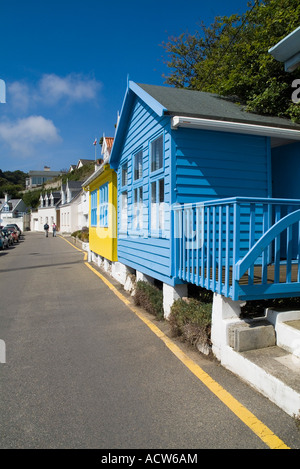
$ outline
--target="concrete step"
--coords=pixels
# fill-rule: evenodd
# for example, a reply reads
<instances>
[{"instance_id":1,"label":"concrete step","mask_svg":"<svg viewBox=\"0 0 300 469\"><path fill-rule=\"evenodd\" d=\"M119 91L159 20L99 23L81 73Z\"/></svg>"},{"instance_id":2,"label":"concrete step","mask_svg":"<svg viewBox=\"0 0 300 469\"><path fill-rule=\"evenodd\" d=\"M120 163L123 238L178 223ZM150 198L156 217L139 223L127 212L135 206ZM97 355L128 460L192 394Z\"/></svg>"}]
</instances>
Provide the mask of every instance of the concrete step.
<instances>
[{"instance_id":1,"label":"concrete step","mask_svg":"<svg viewBox=\"0 0 300 469\"><path fill-rule=\"evenodd\" d=\"M262 349L250 350L240 353L244 358L254 364L266 373L269 377L269 382L272 384L270 388L274 394L278 392L278 399L284 400L283 396L291 391L294 396L298 396L299 406L300 404L300 359L293 354L288 353L283 349L277 346L273 346L271 347L267 347ZM265 387L267 383L265 379ZM300 412L300 407L298 409Z\"/></svg>"},{"instance_id":2,"label":"concrete step","mask_svg":"<svg viewBox=\"0 0 300 469\"><path fill-rule=\"evenodd\" d=\"M258 319L239 321L230 325L228 329L228 344L237 352L244 352L244 351L260 349L277 345L276 344L276 337L274 325L272 324L264 318L258 318Z\"/></svg>"},{"instance_id":3,"label":"concrete step","mask_svg":"<svg viewBox=\"0 0 300 469\"><path fill-rule=\"evenodd\" d=\"M279 311L268 309L266 313L266 318L269 322L273 324L276 334L276 344L288 352L300 358L300 311Z\"/></svg>"},{"instance_id":4,"label":"concrete step","mask_svg":"<svg viewBox=\"0 0 300 469\"><path fill-rule=\"evenodd\" d=\"M234 324L229 329L229 344L241 359L235 362L239 364L239 375L263 394L292 416L300 416L300 318L300 311L295 312L269 311L264 318L248 321L245 325L244 321Z\"/></svg>"}]
</instances>

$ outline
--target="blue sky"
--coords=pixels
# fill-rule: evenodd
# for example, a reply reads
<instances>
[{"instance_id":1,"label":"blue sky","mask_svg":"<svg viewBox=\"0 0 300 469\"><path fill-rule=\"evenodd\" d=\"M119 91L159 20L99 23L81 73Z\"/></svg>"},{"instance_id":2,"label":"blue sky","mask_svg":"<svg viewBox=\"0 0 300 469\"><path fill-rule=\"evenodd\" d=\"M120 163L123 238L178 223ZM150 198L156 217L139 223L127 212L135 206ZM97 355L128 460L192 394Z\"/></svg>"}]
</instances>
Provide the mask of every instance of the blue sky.
<instances>
[{"instance_id":1,"label":"blue sky","mask_svg":"<svg viewBox=\"0 0 300 469\"><path fill-rule=\"evenodd\" d=\"M134 0L123 1L115 0L111 2L99 0L0 0L0 78L6 83L6 103L0 103L0 169L13 171L18 169L25 171L42 169L45 165L54 170L67 169L81 158L95 159L94 139L103 136L114 136L117 114L121 109L128 78L138 83L164 85L163 74L169 73L163 60L166 56L161 44L169 38L185 32L194 33L202 20L208 26L216 16L245 12L248 0L179 0L153 0L149 2ZM101 146L96 145L97 156L100 156Z\"/></svg>"}]
</instances>

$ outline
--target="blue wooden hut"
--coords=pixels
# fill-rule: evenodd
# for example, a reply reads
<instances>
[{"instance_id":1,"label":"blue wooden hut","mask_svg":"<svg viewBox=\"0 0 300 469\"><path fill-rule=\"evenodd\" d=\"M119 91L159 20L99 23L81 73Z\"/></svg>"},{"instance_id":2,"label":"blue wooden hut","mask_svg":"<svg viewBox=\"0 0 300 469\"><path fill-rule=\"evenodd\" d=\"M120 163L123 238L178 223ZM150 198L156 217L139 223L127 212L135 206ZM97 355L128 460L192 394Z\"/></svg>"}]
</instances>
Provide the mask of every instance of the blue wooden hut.
<instances>
[{"instance_id":1,"label":"blue wooden hut","mask_svg":"<svg viewBox=\"0 0 300 469\"><path fill-rule=\"evenodd\" d=\"M187 283L193 283L235 300L300 296L300 270L299 266L300 238L299 224L300 220L300 126L284 119L247 113L241 105L213 94L176 88L138 84L129 80L110 158L110 165L117 171L118 185L118 258L121 263L172 286Z\"/></svg>"}]
</instances>

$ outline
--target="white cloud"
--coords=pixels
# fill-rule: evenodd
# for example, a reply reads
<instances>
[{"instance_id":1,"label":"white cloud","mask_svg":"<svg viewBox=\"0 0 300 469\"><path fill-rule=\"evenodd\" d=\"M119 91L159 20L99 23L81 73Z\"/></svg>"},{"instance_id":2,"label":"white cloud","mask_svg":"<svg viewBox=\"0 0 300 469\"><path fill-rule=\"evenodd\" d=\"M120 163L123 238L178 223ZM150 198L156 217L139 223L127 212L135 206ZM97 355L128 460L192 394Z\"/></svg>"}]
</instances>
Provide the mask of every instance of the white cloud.
<instances>
[{"instance_id":1,"label":"white cloud","mask_svg":"<svg viewBox=\"0 0 300 469\"><path fill-rule=\"evenodd\" d=\"M57 129L51 120L46 119L41 116L29 116L29 117L13 122L4 122L0 123L0 139L10 147L13 151L17 152L21 155L29 155L37 145L44 144L50 144L60 142L61 140Z\"/></svg>"},{"instance_id":2,"label":"white cloud","mask_svg":"<svg viewBox=\"0 0 300 469\"><path fill-rule=\"evenodd\" d=\"M11 105L14 110L26 112L29 106L30 100L31 99L30 95L31 93L29 87L26 83L16 81L8 85L8 95L9 93L8 101L8 105Z\"/></svg>"},{"instance_id":3,"label":"white cloud","mask_svg":"<svg viewBox=\"0 0 300 469\"><path fill-rule=\"evenodd\" d=\"M72 73L64 77L61 77L55 74L44 74L38 82L34 85L30 85L23 81L16 81L8 85L8 105L11 105L12 109L18 111L27 112L29 108L42 105L50 106L64 103L68 104L81 103L97 100L97 95L101 87L101 83L94 79L80 74Z\"/></svg>"},{"instance_id":4,"label":"white cloud","mask_svg":"<svg viewBox=\"0 0 300 469\"><path fill-rule=\"evenodd\" d=\"M91 79L81 75L72 73L65 77L60 77L54 74L47 74L43 76L39 83L39 97L48 103L53 103L55 104L59 101L66 98L69 103L82 102L95 100L98 92L101 86L95 79Z\"/></svg>"}]
</instances>

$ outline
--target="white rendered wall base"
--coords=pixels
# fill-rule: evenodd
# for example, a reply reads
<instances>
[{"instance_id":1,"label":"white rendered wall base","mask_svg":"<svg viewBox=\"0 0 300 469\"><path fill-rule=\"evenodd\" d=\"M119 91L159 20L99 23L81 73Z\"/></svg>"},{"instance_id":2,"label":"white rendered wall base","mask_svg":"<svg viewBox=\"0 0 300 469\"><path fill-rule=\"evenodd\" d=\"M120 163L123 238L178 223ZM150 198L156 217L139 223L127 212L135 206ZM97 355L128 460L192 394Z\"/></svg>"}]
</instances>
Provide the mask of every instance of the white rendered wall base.
<instances>
[{"instance_id":1,"label":"white rendered wall base","mask_svg":"<svg viewBox=\"0 0 300 469\"><path fill-rule=\"evenodd\" d=\"M228 330L229 326L236 322L242 322L239 318L241 311L241 302L231 300L230 298L227 298L218 294L214 294L213 298L212 319L211 342L212 340L212 350L215 356L222 362L224 351L227 352L228 343Z\"/></svg>"},{"instance_id":2,"label":"white rendered wall base","mask_svg":"<svg viewBox=\"0 0 300 469\"><path fill-rule=\"evenodd\" d=\"M167 319L170 314L172 305L173 305L174 301L183 297L187 296L187 285L183 284L177 285L173 287L169 285L164 283L163 286L163 301L164 317Z\"/></svg>"},{"instance_id":3,"label":"white rendered wall base","mask_svg":"<svg viewBox=\"0 0 300 469\"><path fill-rule=\"evenodd\" d=\"M154 278L147 275L139 271L136 271L136 282L140 281L152 284L154 284Z\"/></svg>"},{"instance_id":4,"label":"white rendered wall base","mask_svg":"<svg viewBox=\"0 0 300 469\"><path fill-rule=\"evenodd\" d=\"M117 261L116 262L112 262L111 274L113 278L119 282L120 284L124 286L126 281L127 276L131 274L132 273L131 270L128 269L128 267L121 263Z\"/></svg>"}]
</instances>

